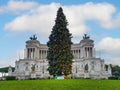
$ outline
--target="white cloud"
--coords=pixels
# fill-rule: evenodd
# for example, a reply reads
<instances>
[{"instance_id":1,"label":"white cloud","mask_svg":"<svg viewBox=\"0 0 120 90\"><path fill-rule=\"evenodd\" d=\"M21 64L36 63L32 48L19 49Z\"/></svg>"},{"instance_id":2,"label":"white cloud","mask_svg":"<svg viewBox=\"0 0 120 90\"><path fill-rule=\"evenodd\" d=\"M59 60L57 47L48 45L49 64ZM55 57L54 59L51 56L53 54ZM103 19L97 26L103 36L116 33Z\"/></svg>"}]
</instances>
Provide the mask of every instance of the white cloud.
<instances>
[{"instance_id":1,"label":"white cloud","mask_svg":"<svg viewBox=\"0 0 120 90\"><path fill-rule=\"evenodd\" d=\"M106 63L109 64L120 65L120 38L104 37L106 38L104 38L98 43L97 43L96 47L97 53L98 55L96 56L104 58Z\"/></svg>"},{"instance_id":2,"label":"white cloud","mask_svg":"<svg viewBox=\"0 0 120 90\"><path fill-rule=\"evenodd\" d=\"M20 13L18 12L29 10L37 7L38 5L38 3L34 2L29 2L31 1L27 2L29 1L25 2L21 0L22 1L9 0L7 4L8 5L0 6L0 13L7 13L5 12L9 13L8 12L12 14L13 13Z\"/></svg>"},{"instance_id":3,"label":"white cloud","mask_svg":"<svg viewBox=\"0 0 120 90\"><path fill-rule=\"evenodd\" d=\"M56 12L59 6L62 6L63 8L63 10L69 23L69 25L68 27L70 31L73 35L73 36L77 37L84 34L85 33L91 28L84 23L88 20L92 20L97 22L101 27L106 28L112 28L120 25L120 17L119 15L115 15L118 17L115 19L112 18L112 14L116 12L115 7L110 4L106 3L101 3L95 4L91 2L83 5L77 5L67 6L63 6L58 3L53 3L46 5L39 5L39 7L37 7L27 12L29 13L25 14L24 14L15 18L14 20L6 24L4 28L7 30L12 31L31 31L35 33L39 33L40 36L44 38L48 38L49 35L51 30L52 30L53 24L54 26L54 21L56 16Z\"/></svg>"},{"instance_id":4,"label":"white cloud","mask_svg":"<svg viewBox=\"0 0 120 90\"><path fill-rule=\"evenodd\" d=\"M115 38L108 37L104 38L98 43L96 47L98 51L101 51L107 53L112 53L119 52L120 50L120 38Z\"/></svg>"},{"instance_id":5,"label":"white cloud","mask_svg":"<svg viewBox=\"0 0 120 90\"><path fill-rule=\"evenodd\" d=\"M2 67L6 67L10 65L13 66L15 66L15 61L19 59L23 59L24 57L24 50L20 50L16 51L16 52L12 57L5 60L0 60L0 69Z\"/></svg>"},{"instance_id":6,"label":"white cloud","mask_svg":"<svg viewBox=\"0 0 120 90\"><path fill-rule=\"evenodd\" d=\"M40 5L39 7L34 10L29 12L29 14L27 14L20 16L16 17L13 21L5 25L5 29L12 31L31 31L35 33L39 33L39 35L43 37L48 38L48 34L49 35L53 25L54 25L54 22L56 15L57 8L59 7L59 4L52 3L49 5Z\"/></svg>"},{"instance_id":7,"label":"white cloud","mask_svg":"<svg viewBox=\"0 0 120 90\"><path fill-rule=\"evenodd\" d=\"M118 65L120 66L120 56L118 57L114 57L110 59L109 60L108 62L109 64Z\"/></svg>"}]
</instances>

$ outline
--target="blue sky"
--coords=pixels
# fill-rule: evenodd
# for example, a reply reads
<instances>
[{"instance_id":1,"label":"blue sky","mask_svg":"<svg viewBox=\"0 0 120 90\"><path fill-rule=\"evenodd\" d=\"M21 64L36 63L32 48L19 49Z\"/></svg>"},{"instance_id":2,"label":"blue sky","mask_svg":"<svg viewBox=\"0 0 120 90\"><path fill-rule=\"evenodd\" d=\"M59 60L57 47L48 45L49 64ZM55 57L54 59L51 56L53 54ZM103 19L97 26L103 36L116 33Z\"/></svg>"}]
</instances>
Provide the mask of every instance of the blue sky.
<instances>
[{"instance_id":1,"label":"blue sky","mask_svg":"<svg viewBox=\"0 0 120 90\"><path fill-rule=\"evenodd\" d=\"M97 57L101 57L101 58L105 59L105 63L109 63L116 64L120 65L120 35L119 37L120 29L120 5L119 7L120 0L68 0L18 0L0 0L0 36L1 46L0 51L1 49L0 56L0 67L11 65L14 66L14 62L20 58L23 58L24 54L23 53L25 46L25 41L28 40L31 35L36 34L40 43L45 43L48 41L48 37L51 31L54 24L54 19L55 21L57 9L61 6L62 7L67 19L69 23L68 27L73 36L73 40L72 38L73 43L79 43L82 38L83 34L86 33L91 36L91 37L95 42Z\"/></svg>"}]
</instances>

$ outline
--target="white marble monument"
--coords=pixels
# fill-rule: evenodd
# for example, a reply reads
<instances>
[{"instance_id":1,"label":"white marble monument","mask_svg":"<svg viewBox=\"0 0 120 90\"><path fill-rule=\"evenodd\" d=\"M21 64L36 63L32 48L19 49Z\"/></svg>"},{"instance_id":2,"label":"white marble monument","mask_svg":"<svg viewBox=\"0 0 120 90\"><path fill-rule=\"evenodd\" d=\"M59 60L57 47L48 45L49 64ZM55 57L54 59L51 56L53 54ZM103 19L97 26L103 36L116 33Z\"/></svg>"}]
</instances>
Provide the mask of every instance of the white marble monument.
<instances>
[{"instance_id":1,"label":"white marble monument","mask_svg":"<svg viewBox=\"0 0 120 90\"><path fill-rule=\"evenodd\" d=\"M100 58L96 58L95 53L94 45L94 41L90 39L90 37L85 34L83 38L80 42L80 43L75 44L71 45L71 50L73 54L74 58L73 57L72 70L72 74L68 76L74 78L93 78L97 79L101 78L105 78L107 79L110 75L111 77L111 68L109 64L107 68L106 69L104 62L104 60ZM52 77L48 74L50 73L47 71L48 66L48 62L46 58L48 50L48 48L46 44L42 44L38 41L36 36L34 34L33 37L30 37L30 40L26 41L26 47L24 53L24 59L21 59L15 62L15 70L14 72L10 72L11 70L9 69L10 76L16 76L17 79L21 79L38 78L47 78Z\"/></svg>"}]
</instances>

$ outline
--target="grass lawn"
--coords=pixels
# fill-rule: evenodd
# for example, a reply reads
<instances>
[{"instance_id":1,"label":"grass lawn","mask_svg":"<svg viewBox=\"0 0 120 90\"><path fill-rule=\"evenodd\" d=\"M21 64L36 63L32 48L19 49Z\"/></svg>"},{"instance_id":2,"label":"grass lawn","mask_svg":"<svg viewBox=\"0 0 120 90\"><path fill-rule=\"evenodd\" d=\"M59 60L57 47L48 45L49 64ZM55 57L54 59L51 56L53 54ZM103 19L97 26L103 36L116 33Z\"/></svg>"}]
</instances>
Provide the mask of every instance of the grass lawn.
<instances>
[{"instance_id":1,"label":"grass lawn","mask_svg":"<svg viewBox=\"0 0 120 90\"><path fill-rule=\"evenodd\" d=\"M78 79L71 79L67 80L25 80L21 81L23 80L19 81L0 81L0 90L120 90L120 81L118 80L94 80Z\"/></svg>"}]
</instances>

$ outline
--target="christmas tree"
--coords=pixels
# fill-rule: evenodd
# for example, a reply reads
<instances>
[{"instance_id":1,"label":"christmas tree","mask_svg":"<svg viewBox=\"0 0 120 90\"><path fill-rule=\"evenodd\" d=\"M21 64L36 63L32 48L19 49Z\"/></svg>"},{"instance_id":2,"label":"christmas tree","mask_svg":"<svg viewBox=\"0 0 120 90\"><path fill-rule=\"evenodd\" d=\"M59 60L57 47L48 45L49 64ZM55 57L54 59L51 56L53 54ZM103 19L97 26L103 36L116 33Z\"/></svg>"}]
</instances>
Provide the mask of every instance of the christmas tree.
<instances>
[{"instance_id":1,"label":"christmas tree","mask_svg":"<svg viewBox=\"0 0 120 90\"><path fill-rule=\"evenodd\" d=\"M49 37L49 41L47 43L48 48L48 52L47 57L49 64L48 70L50 74L51 75L55 76L56 75L60 75L62 74L67 75L71 74L72 66L72 62L73 56L71 50L71 44L72 44L71 40L72 36L69 32L68 28L67 27L68 23L65 16L63 12L63 9L60 7L57 12L57 16L55 22L55 24L52 29L51 33Z\"/></svg>"}]
</instances>

